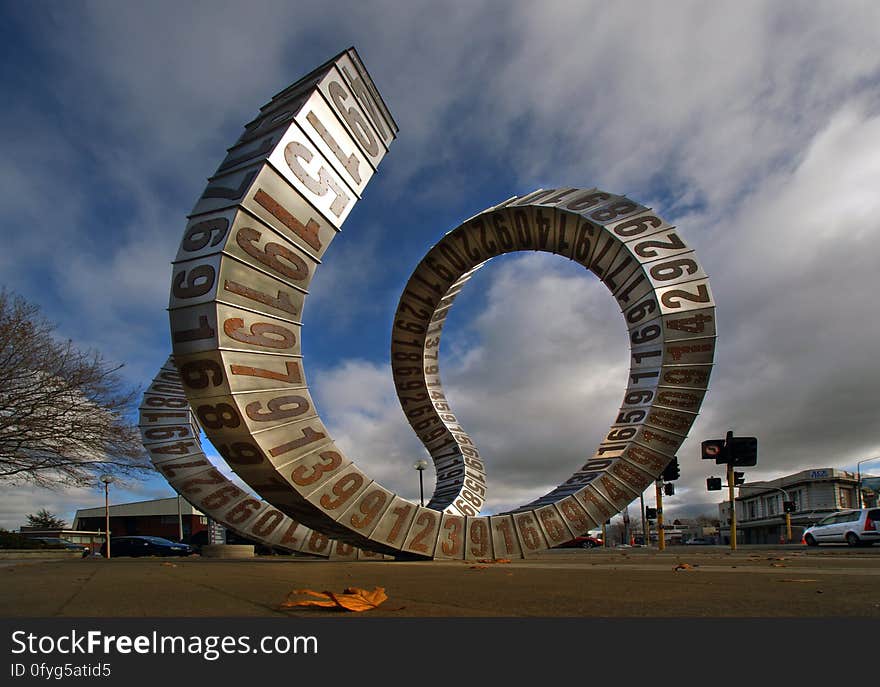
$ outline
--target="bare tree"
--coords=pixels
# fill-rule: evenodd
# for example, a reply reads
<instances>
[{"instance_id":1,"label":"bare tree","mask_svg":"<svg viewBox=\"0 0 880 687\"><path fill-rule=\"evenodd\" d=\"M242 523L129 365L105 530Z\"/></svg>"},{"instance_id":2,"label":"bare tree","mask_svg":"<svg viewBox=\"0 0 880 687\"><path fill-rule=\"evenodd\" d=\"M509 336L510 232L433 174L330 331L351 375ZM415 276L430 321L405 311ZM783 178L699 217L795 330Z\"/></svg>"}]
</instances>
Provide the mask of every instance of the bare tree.
<instances>
[{"instance_id":1,"label":"bare tree","mask_svg":"<svg viewBox=\"0 0 880 687\"><path fill-rule=\"evenodd\" d=\"M3 289L0 293L0 482L38 485L47 487L95 485L98 474L109 473L123 477L135 475L151 469L135 425L130 420L139 394L137 389L126 389L118 373L121 366L112 367L96 352L78 350L71 341L60 341L54 337L54 325L43 318L38 307Z\"/></svg>"},{"instance_id":2,"label":"bare tree","mask_svg":"<svg viewBox=\"0 0 880 687\"><path fill-rule=\"evenodd\" d=\"M62 519L52 512L45 508L41 508L36 514L27 514L28 527L38 527L49 530L58 529L65 529L67 525L66 521Z\"/></svg>"}]
</instances>

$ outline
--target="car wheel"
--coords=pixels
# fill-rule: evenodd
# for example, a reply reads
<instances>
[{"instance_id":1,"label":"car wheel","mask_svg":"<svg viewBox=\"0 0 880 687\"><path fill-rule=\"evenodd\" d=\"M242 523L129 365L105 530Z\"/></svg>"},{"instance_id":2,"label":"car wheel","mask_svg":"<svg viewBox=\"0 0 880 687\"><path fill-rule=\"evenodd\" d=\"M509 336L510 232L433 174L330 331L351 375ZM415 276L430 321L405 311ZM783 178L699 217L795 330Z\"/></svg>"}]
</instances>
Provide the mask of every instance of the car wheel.
<instances>
[{"instance_id":1,"label":"car wheel","mask_svg":"<svg viewBox=\"0 0 880 687\"><path fill-rule=\"evenodd\" d=\"M817 541L813 536L808 534L805 538L805 541L808 546L812 546L813 547L818 546L818 542Z\"/></svg>"},{"instance_id":2,"label":"car wheel","mask_svg":"<svg viewBox=\"0 0 880 687\"><path fill-rule=\"evenodd\" d=\"M851 547L855 547L860 545L860 541L857 535L852 532L847 532L845 539L847 544Z\"/></svg>"},{"instance_id":3,"label":"car wheel","mask_svg":"<svg viewBox=\"0 0 880 687\"><path fill-rule=\"evenodd\" d=\"M589 542L584 542L581 544L581 548L585 549L589 549L593 548L594 544L593 543L588 541Z\"/></svg>"}]
</instances>

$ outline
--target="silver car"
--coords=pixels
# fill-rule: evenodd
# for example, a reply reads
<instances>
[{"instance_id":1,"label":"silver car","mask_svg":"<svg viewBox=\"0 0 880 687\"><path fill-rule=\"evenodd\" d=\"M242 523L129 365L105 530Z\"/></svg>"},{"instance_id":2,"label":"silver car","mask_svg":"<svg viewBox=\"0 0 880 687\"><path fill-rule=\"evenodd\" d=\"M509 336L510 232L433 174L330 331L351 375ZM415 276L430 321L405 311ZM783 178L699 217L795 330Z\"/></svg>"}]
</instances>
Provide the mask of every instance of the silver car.
<instances>
[{"instance_id":1,"label":"silver car","mask_svg":"<svg viewBox=\"0 0 880 687\"><path fill-rule=\"evenodd\" d=\"M810 546L817 546L823 543L845 543L851 546L869 545L880 540L880 508L864 508L866 509L841 511L827 516L804 531L804 543Z\"/></svg>"}]
</instances>

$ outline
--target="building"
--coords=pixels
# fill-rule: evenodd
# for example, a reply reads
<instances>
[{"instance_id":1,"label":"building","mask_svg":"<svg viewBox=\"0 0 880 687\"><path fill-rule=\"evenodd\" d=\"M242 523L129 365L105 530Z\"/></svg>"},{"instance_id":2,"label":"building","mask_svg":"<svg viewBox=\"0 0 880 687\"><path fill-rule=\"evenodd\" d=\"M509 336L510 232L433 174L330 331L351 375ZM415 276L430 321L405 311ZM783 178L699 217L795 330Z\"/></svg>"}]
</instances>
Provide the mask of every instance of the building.
<instances>
[{"instance_id":1,"label":"building","mask_svg":"<svg viewBox=\"0 0 880 687\"><path fill-rule=\"evenodd\" d=\"M197 545L216 542L216 525L205 515L196 509L184 499L177 497L113 505L109 506L110 536L145 535L156 536ZM81 530L104 531L105 527L105 506L77 510L73 524L73 530Z\"/></svg>"},{"instance_id":2,"label":"building","mask_svg":"<svg viewBox=\"0 0 880 687\"><path fill-rule=\"evenodd\" d=\"M861 486L856 473L831 468L806 470L774 480L745 483L736 487L740 493L735 498L738 543L749 544L777 544L786 541L786 526L783 502L788 501L794 504L790 517L793 542L800 542L804 530L831 512L858 507L860 485L862 500L866 505L875 505L877 501L877 492L865 487L871 485L876 478L861 476ZM719 506L722 542L728 543L730 539L730 501L724 501Z\"/></svg>"},{"instance_id":3,"label":"building","mask_svg":"<svg viewBox=\"0 0 880 687\"><path fill-rule=\"evenodd\" d=\"M104 541L104 536L103 529L93 531L70 529L46 529L38 527L23 526L19 528L19 533L27 537L38 538L46 537L51 538L61 538L76 544L80 544L88 547L92 553L98 553Z\"/></svg>"}]
</instances>

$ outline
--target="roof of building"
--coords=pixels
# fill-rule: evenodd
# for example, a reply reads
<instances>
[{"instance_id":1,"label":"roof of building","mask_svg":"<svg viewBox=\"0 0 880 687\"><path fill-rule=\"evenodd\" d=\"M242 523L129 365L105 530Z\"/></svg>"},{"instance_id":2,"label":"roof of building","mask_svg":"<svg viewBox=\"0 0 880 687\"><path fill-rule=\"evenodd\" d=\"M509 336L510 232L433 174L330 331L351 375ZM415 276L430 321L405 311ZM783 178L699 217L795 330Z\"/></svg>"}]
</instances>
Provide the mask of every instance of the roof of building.
<instances>
[{"instance_id":1,"label":"roof of building","mask_svg":"<svg viewBox=\"0 0 880 687\"><path fill-rule=\"evenodd\" d=\"M111 517L128 516L140 516L171 515L176 516L178 512L178 497L172 497L122 504L114 504L109 506L109 513ZM105 506L77 510L74 520L74 527L80 518L105 517ZM196 509L184 499L180 497L179 502L180 514L185 515L205 515L200 511Z\"/></svg>"}]
</instances>

